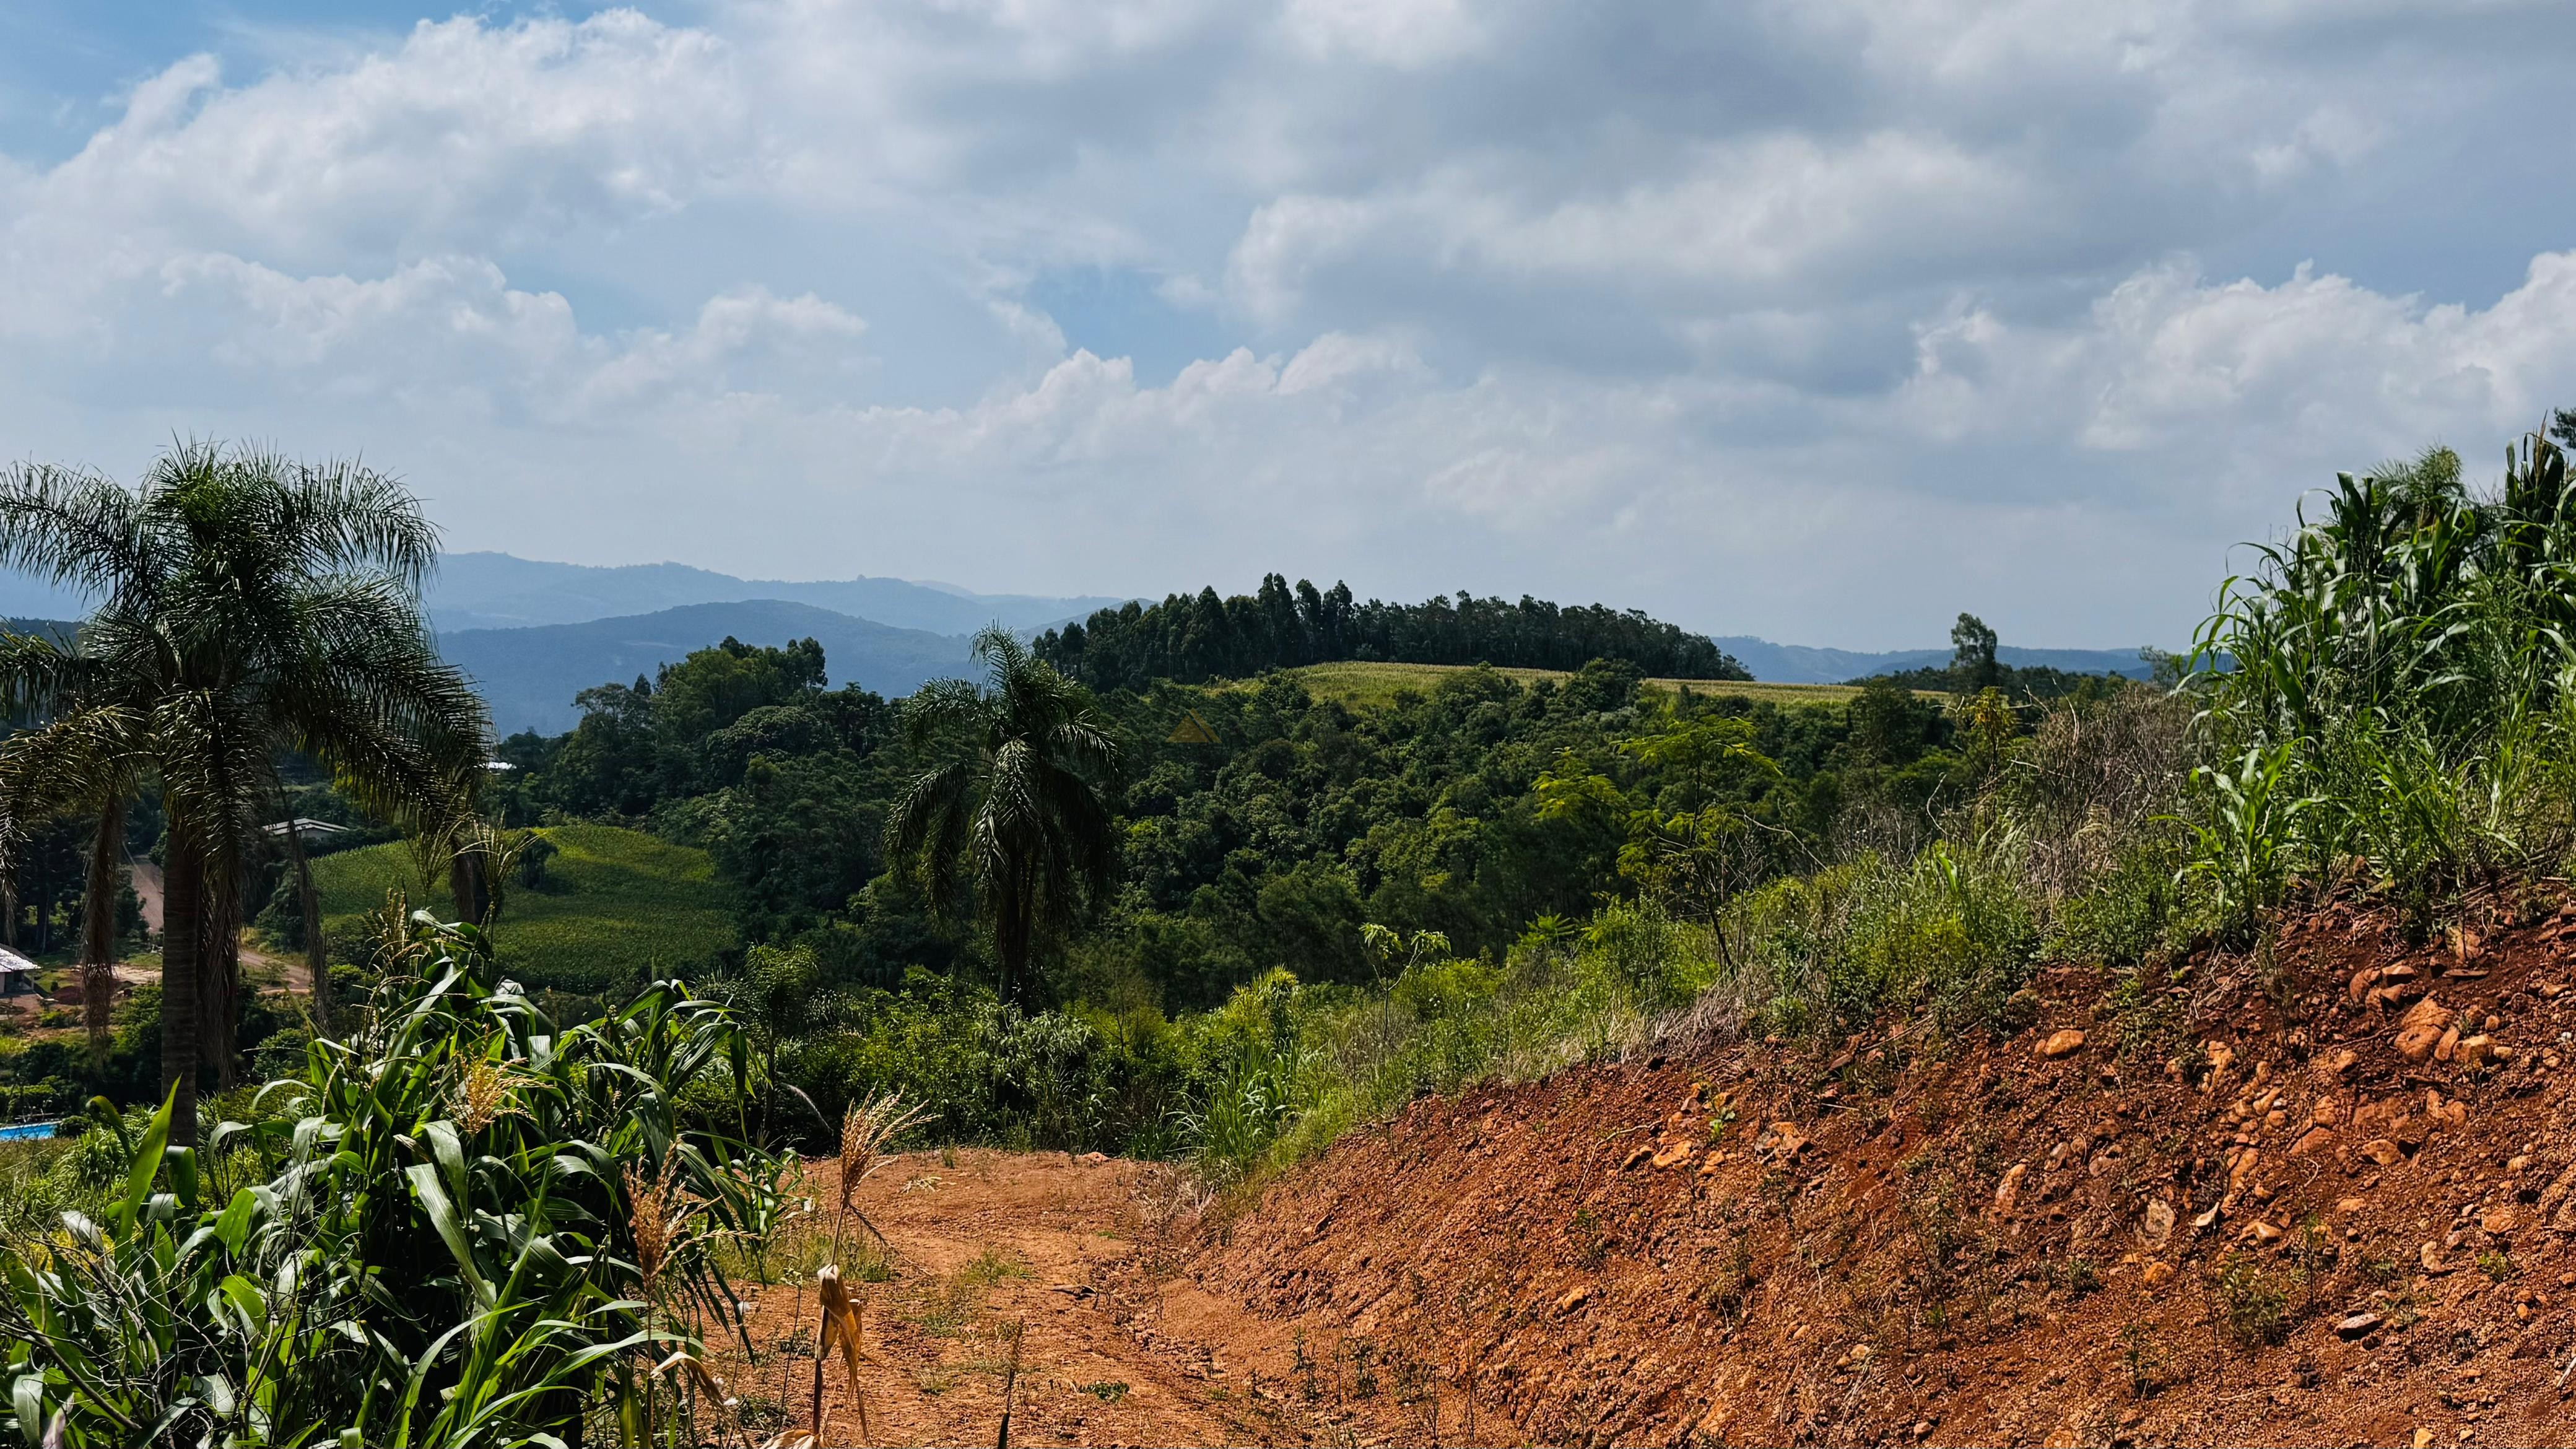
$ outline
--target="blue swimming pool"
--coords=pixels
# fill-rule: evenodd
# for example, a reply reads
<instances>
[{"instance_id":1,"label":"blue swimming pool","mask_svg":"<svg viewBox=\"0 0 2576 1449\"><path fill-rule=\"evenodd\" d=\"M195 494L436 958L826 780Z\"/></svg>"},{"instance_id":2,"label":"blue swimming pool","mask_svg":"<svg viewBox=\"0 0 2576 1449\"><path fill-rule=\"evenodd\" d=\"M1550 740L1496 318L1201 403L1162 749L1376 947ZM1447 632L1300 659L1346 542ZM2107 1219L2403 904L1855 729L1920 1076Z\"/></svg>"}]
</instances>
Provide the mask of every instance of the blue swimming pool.
<instances>
[{"instance_id":1,"label":"blue swimming pool","mask_svg":"<svg viewBox=\"0 0 2576 1449\"><path fill-rule=\"evenodd\" d=\"M56 1122L47 1121L0 1126L0 1141L50 1139L56 1135Z\"/></svg>"}]
</instances>

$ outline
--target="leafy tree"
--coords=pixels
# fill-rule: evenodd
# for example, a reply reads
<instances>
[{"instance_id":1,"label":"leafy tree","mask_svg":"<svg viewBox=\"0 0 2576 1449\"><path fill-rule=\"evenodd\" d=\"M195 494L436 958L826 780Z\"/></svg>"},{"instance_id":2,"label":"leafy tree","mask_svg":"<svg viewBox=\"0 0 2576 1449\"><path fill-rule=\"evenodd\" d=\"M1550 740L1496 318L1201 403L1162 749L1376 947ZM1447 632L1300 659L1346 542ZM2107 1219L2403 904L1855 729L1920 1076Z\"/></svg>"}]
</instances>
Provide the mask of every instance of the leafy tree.
<instances>
[{"instance_id":1,"label":"leafy tree","mask_svg":"<svg viewBox=\"0 0 2576 1449\"><path fill-rule=\"evenodd\" d=\"M44 723L0 744L0 796L18 819L75 808L106 823L123 819L118 782L151 780L167 819L164 909L163 1081L179 1102L173 1134L193 1144L197 1074L205 1045L230 1068L242 889L282 789L277 762L297 752L321 762L353 795L382 812L408 812L435 803L460 761L482 759L489 733L481 703L462 676L439 659L419 608L419 585L436 558L436 536L412 497L392 480L351 464L304 465L265 453L189 443L158 459L135 490L93 474L42 466L0 475L0 562L100 599L72 644L17 638L5 650L5 688Z\"/></svg>"},{"instance_id":2,"label":"leafy tree","mask_svg":"<svg viewBox=\"0 0 2576 1449\"><path fill-rule=\"evenodd\" d=\"M1116 839L1101 785L1116 768L1118 753L1088 695L999 626L978 633L973 654L987 667L987 685L952 679L927 685L905 705L906 727L917 749L947 737L969 743L972 755L943 762L917 777L894 804L886 829L887 855L920 867L934 909L952 911L963 879L988 920L1002 996L1015 1001L1028 994L1033 957L1043 934L1070 926L1084 905L1105 895L1117 861Z\"/></svg>"},{"instance_id":3,"label":"leafy tree","mask_svg":"<svg viewBox=\"0 0 2576 1449\"><path fill-rule=\"evenodd\" d=\"M1972 614L1961 612L1951 631L1953 654L1951 669L1954 693L1971 696L1997 685L2001 679L1997 657L1999 640L1996 631Z\"/></svg>"}]
</instances>

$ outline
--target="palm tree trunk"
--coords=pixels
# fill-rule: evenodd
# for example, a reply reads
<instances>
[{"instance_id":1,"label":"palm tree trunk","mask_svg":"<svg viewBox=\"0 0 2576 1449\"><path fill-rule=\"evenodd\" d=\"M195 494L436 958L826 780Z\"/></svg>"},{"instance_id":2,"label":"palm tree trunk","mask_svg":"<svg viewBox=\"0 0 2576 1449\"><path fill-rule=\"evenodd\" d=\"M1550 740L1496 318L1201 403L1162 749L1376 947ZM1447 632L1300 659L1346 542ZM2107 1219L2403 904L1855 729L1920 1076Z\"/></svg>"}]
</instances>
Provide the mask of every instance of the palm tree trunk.
<instances>
[{"instance_id":1,"label":"palm tree trunk","mask_svg":"<svg viewBox=\"0 0 2576 1449\"><path fill-rule=\"evenodd\" d=\"M307 856L301 844L300 832L290 824L287 835L298 880L299 912L310 985L309 1006L316 1031L326 1036L331 1028L331 999L329 974L318 897Z\"/></svg>"},{"instance_id":2,"label":"palm tree trunk","mask_svg":"<svg viewBox=\"0 0 2576 1449\"><path fill-rule=\"evenodd\" d=\"M114 970L117 903L123 880L122 852L126 810L123 798L111 796L101 808L90 855L84 905L81 981L85 1024L94 1051L104 1053L108 1044L115 979Z\"/></svg>"},{"instance_id":3,"label":"palm tree trunk","mask_svg":"<svg viewBox=\"0 0 2576 1449\"><path fill-rule=\"evenodd\" d=\"M450 859L450 887L458 920L480 927L487 924L485 917L488 912L488 895L483 878L480 848L470 843L462 843Z\"/></svg>"},{"instance_id":4,"label":"palm tree trunk","mask_svg":"<svg viewBox=\"0 0 2576 1449\"><path fill-rule=\"evenodd\" d=\"M201 1060L216 1067L218 1088L229 1090L235 1084L240 996L242 985L239 954L241 927L239 874L218 861L207 870L200 899L203 954L199 957Z\"/></svg>"},{"instance_id":5,"label":"palm tree trunk","mask_svg":"<svg viewBox=\"0 0 2576 1449\"><path fill-rule=\"evenodd\" d=\"M1026 1006L1023 1000L1032 948L1035 907L1026 881L1006 876L997 895L995 917L995 949L1000 1000L1008 1004Z\"/></svg>"},{"instance_id":6,"label":"palm tree trunk","mask_svg":"<svg viewBox=\"0 0 2576 1449\"><path fill-rule=\"evenodd\" d=\"M164 870L162 1003L162 1089L174 1102L170 1140L174 1145L194 1147L196 1140L196 1108L200 1037L199 1009L201 944L201 904L205 866L195 841L172 822Z\"/></svg>"}]
</instances>

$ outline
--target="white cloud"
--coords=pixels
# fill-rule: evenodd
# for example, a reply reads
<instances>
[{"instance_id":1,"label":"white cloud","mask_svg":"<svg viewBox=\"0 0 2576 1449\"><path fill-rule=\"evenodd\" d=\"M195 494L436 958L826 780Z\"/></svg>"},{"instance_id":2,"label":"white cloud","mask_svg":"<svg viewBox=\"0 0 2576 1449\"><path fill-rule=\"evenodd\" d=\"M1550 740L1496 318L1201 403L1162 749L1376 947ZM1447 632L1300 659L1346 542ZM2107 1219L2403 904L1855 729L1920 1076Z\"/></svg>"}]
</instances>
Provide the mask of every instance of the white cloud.
<instances>
[{"instance_id":1,"label":"white cloud","mask_svg":"<svg viewBox=\"0 0 2576 1449\"><path fill-rule=\"evenodd\" d=\"M2327 471L2444 439L2481 458L2559 398L2576 358L2576 210L2527 185L2551 141L2522 106L2575 22L2549 7L2493 5L2427 20L2398 5L1849 1L1698 8L1330 0L716 0L687 14L426 23L374 48L320 47L263 72L234 57L174 56L70 157L0 159L0 423L26 452L131 466L174 430L367 452L450 506L460 544L601 561L667 556L767 576L875 571L1069 592L1241 583L1277 566L1407 594L1465 586L1643 605L1711 627L1852 644L1907 642L1962 606L2035 643L2176 639L2237 538L2265 532ZM1068 270L1110 277L1086 304L1047 289Z\"/></svg>"}]
</instances>

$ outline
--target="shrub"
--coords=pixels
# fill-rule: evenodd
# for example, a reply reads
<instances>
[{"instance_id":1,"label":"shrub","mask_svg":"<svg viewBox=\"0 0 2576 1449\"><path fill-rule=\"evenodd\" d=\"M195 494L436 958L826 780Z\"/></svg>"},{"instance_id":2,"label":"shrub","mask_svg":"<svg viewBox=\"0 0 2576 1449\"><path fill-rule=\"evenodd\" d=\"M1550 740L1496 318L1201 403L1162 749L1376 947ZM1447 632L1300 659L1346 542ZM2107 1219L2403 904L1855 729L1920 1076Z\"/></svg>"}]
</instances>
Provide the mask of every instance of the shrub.
<instances>
[{"instance_id":1,"label":"shrub","mask_svg":"<svg viewBox=\"0 0 2576 1449\"><path fill-rule=\"evenodd\" d=\"M2284 1341L2290 1329L2289 1292L2280 1275L2266 1269L2257 1260L2242 1254L2232 1254L2220 1265L2212 1291L2225 1335L2240 1348L2249 1351Z\"/></svg>"}]
</instances>

